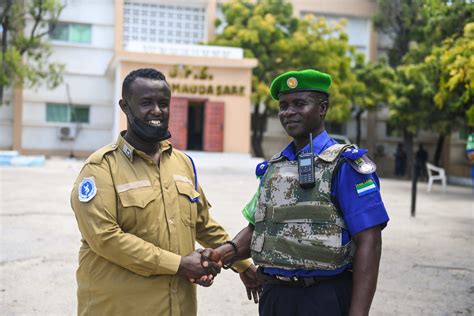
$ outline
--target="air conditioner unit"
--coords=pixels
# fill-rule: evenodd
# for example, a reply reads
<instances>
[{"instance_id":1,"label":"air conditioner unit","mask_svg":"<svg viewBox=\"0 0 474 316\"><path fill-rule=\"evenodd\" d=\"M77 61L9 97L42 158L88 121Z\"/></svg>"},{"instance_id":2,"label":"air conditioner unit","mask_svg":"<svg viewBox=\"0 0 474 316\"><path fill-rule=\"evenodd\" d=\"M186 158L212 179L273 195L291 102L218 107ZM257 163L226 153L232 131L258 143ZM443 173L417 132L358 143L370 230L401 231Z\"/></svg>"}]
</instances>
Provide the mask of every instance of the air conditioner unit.
<instances>
[{"instance_id":1,"label":"air conditioner unit","mask_svg":"<svg viewBox=\"0 0 474 316\"><path fill-rule=\"evenodd\" d=\"M72 125L68 125L70 126L62 126L58 128L58 138L61 140L74 140L77 134L77 127Z\"/></svg>"}]
</instances>

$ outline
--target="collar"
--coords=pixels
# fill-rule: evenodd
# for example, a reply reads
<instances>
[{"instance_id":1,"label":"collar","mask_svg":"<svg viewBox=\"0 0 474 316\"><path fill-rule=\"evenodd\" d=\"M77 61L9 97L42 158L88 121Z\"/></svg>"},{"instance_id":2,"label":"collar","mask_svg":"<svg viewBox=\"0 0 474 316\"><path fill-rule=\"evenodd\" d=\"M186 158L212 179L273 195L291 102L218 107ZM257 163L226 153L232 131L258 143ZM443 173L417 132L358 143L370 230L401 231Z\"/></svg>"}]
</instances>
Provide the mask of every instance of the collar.
<instances>
[{"instance_id":1,"label":"collar","mask_svg":"<svg viewBox=\"0 0 474 316\"><path fill-rule=\"evenodd\" d=\"M148 157L149 159L148 155L141 151L136 149L129 143L124 139L124 136L126 132L126 130L122 131L121 131L117 139L116 144L117 146L132 163L133 161L134 153L144 157ZM172 146L171 142L169 140L165 140L160 142L159 147L160 145L160 150L162 153L165 152L171 155L173 147Z\"/></svg>"},{"instance_id":2,"label":"collar","mask_svg":"<svg viewBox=\"0 0 474 316\"><path fill-rule=\"evenodd\" d=\"M312 142L313 144L314 155L318 155L329 146L332 140L326 131L321 132L321 133L314 137ZM294 142L289 143L285 149L281 152L279 156L284 156L290 161L296 160L300 152L309 152L311 146L308 144L298 152L295 152Z\"/></svg>"}]
</instances>

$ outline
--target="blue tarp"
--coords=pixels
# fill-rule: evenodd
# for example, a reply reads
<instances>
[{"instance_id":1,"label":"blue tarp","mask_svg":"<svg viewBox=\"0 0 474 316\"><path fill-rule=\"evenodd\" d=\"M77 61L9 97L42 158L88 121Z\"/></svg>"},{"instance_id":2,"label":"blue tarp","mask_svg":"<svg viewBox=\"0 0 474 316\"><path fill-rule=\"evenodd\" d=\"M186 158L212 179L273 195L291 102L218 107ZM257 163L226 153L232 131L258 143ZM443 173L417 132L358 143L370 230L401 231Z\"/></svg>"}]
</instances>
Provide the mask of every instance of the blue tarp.
<instances>
[{"instance_id":1,"label":"blue tarp","mask_svg":"<svg viewBox=\"0 0 474 316\"><path fill-rule=\"evenodd\" d=\"M0 151L0 165L7 166L42 166L45 161L45 155L30 156L26 156L20 155L15 151Z\"/></svg>"}]
</instances>

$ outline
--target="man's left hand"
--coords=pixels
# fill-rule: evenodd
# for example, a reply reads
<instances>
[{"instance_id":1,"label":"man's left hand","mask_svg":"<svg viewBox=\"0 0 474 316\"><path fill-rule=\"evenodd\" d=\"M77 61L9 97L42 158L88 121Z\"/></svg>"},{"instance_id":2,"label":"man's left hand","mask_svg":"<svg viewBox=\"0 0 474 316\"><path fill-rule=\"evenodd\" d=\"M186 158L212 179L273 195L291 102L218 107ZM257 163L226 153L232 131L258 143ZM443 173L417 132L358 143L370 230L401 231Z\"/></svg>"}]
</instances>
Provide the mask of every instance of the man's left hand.
<instances>
[{"instance_id":1,"label":"man's left hand","mask_svg":"<svg viewBox=\"0 0 474 316\"><path fill-rule=\"evenodd\" d=\"M262 283L260 279L258 278L257 274L257 270L256 266L252 264L247 270L239 274L241 279L241 280L245 286L247 291L247 296L249 300L253 299L256 304L258 303L262 293Z\"/></svg>"}]
</instances>

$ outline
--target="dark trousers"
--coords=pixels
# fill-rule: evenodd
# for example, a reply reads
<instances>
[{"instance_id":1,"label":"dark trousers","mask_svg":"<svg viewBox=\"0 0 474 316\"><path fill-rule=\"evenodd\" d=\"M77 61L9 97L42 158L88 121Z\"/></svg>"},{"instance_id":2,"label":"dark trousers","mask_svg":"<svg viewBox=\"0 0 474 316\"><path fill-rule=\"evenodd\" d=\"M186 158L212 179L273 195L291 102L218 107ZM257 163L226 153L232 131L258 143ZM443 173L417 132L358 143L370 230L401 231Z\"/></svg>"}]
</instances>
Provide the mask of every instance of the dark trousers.
<instances>
[{"instance_id":1,"label":"dark trousers","mask_svg":"<svg viewBox=\"0 0 474 316\"><path fill-rule=\"evenodd\" d=\"M309 287L291 287L275 284L265 284L263 288L263 293L260 300L259 309L259 314L264 316L333 316L348 315L350 305L352 289L352 273L344 273L341 276L331 280L323 281Z\"/></svg>"}]
</instances>

